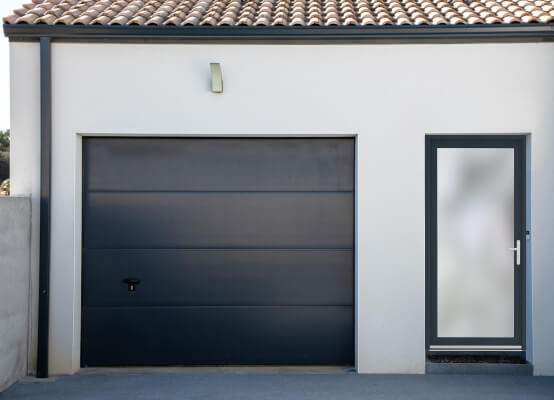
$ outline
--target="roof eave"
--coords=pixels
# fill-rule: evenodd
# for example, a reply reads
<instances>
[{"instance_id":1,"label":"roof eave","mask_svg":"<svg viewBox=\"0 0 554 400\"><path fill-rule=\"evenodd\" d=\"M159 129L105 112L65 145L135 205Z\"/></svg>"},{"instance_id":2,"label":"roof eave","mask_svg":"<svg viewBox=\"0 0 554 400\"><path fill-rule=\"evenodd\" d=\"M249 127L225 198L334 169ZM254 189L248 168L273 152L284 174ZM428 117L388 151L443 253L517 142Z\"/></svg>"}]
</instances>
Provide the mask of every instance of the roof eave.
<instances>
[{"instance_id":1,"label":"roof eave","mask_svg":"<svg viewBox=\"0 0 554 400\"><path fill-rule=\"evenodd\" d=\"M453 41L458 42L489 41L554 41L554 23L534 23L530 24L459 25L413 26L252 26L154 26L84 25L4 24L4 34L12 40L31 40L46 37L56 40L101 40L120 41L165 40L207 42L252 41L292 41L311 42L315 41L370 42L395 41Z\"/></svg>"}]
</instances>

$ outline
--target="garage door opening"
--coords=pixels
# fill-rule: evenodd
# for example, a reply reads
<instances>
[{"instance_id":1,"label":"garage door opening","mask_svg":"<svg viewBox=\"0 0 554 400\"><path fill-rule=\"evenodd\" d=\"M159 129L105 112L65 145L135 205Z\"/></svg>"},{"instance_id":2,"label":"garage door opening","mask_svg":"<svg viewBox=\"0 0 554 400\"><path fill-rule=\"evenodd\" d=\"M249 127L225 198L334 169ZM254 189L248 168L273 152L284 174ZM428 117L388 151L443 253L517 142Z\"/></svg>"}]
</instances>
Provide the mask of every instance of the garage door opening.
<instances>
[{"instance_id":1,"label":"garage door opening","mask_svg":"<svg viewBox=\"0 0 554 400\"><path fill-rule=\"evenodd\" d=\"M354 138L313 139L252 138L83 138L82 366L181 365L353 365L354 356Z\"/></svg>"}]
</instances>

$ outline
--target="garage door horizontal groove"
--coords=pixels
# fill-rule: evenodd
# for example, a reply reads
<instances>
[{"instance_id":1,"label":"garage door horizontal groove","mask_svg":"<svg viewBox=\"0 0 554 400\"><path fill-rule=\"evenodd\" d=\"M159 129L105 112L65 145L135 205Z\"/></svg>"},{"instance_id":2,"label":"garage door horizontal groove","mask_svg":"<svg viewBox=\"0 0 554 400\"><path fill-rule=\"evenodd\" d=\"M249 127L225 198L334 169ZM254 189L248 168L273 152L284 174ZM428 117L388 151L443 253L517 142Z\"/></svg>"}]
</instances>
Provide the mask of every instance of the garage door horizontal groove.
<instances>
[{"instance_id":1,"label":"garage door horizontal groove","mask_svg":"<svg viewBox=\"0 0 554 400\"><path fill-rule=\"evenodd\" d=\"M353 193L353 190L88 190L87 193L217 193L285 193Z\"/></svg>"},{"instance_id":2,"label":"garage door horizontal groove","mask_svg":"<svg viewBox=\"0 0 554 400\"><path fill-rule=\"evenodd\" d=\"M206 308L213 309L224 308L228 309L265 308L320 308L352 308L354 304L336 305L323 305L317 304L319 305L152 305L130 306L84 306L85 309L157 309L164 308L162 309L200 308L204 309Z\"/></svg>"},{"instance_id":3,"label":"garage door horizontal groove","mask_svg":"<svg viewBox=\"0 0 554 400\"><path fill-rule=\"evenodd\" d=\"M137 247L114 248L108 247L83 247L83 250L91 251L98 250L111 250L115 251L119 250L123 251L128 250L173 250L180 251L178 250L189 251L221 251L244 250L261 251L265 250L286 251L352 251L354 247L336 248L288 248L266 247L213 247L215 248L207 247L149 247L151 248Z\"/></svg>"},{"instance_id":4,"label":"garage door horizontal groove","mask_svg":"<svg viewBox=\"0 0 554 400\"><path fill-rule=\"evenodd\" d=\"M138 248L101 248L83 247L83 250L88 251L126 251L130 250L132 251L136 250L143 251L159 250L170 251L264 251L268 250L275 251L353 251L353 247L329 248L331 247L321 248L302 248L300 247L296 248L260 247L209 247L197 248L187 247L151 248L146 248L142 247Z\"/></svg>"}]
</instances>

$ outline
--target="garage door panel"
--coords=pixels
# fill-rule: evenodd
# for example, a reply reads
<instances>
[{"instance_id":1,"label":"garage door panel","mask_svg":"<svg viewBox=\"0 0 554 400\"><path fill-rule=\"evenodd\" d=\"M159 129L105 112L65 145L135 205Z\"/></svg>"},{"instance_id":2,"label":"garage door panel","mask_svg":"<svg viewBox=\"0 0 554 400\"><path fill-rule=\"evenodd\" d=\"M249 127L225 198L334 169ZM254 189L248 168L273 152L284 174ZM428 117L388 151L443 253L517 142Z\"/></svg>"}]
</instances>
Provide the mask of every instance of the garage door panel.
<instances>
[{"instance_id":1,"label":"garage door panel","mask_svg":"<svg viewBox=\"0 0 554 400\"><path fill-rule=\"evenodd\" d=\"M89 190L161 191L168 190L217 190L269 190L273 191L294 190L353 190L353 181L354 139L253 139L192 139L170 138L159 139L147 138L86 138L87 153L84 158L85 178Z\"/></svg>"},{"instance_id":2,"label":"garage door panel","mask_svg":"<svg viewBox=\"0 0 554 400\"><path fill-rule=\"evenodd\" d=\"M121 360L126 360L125 365L209 364L328 364L349 365L353 364L353 307L267 307L219 308L215 307L189 308L154 308L86 308L83 330L84 354L87 366L104 365L121 365Z\"/></svg>"},{"instance_id":3,"label":"garage door panel","mask_svg":"<svg viewBox=\"0 0 554 400\"><path fill-rule=\"evenodd\" d=\"M91 290L84 290L83 301L86 306L237 305L353 305L353 254L351 250L169 250L85 250L83 257L83 278ZM135 292L129 292L127 285L122 281L127 278L137 278L141 280Z\"/></svg>"},{"instance_id":4,"label":"garage door panel","mask_svg":"<svg viewBox=\"0 0 554 400\"><path fill-rule=\"evenodd\" d=\"M83 142L83 151L82 358L83 365L268 364L354 364L354 139L308 139L86 138ZM130 278L141 279L135 291L130 291L124 280Z\"/></svg>"},{"instance_id":5,"label":"garage door panel","mask_svg":"<svg viewBox=\"0 0 554 400\"><path fill-rule=\"evenodd\" d=\"M284 193L189 193L107 193L93 192L86 196L85 223L87 227L85 238L85 247L90 248L282 248L353 248L353 193L288 192Z\"/></svg>"}]
</instances>

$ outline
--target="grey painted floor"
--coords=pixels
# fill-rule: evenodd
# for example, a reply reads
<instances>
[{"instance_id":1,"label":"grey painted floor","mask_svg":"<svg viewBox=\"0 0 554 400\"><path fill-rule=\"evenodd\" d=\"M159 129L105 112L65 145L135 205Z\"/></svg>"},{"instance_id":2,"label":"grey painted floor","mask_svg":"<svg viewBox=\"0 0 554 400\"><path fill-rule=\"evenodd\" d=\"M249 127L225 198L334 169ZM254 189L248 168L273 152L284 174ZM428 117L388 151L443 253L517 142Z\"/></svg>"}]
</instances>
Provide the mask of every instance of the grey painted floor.
<instances>
[{"instance_id":1,"label":"grey painted floor","mask_svg":"<svg viewBox=\"0 0 554 400\"><path fill-rule=\"evenodd\" d=\"M94 375L67 376L40 383L28 379L13 386L0 395L0 400L23 399L73 400L88 399L93 400L131 399L135 400L154 399L184 399L267 400L337 400L360 399L384 400L401 399L460 399L517 400L554 399L554 377L460 375L360 375L348 373L332 374L252 374L246 373L224 374L174 374Z\"/></svg>"}]
</instances>

